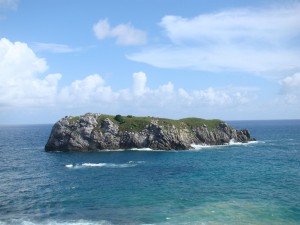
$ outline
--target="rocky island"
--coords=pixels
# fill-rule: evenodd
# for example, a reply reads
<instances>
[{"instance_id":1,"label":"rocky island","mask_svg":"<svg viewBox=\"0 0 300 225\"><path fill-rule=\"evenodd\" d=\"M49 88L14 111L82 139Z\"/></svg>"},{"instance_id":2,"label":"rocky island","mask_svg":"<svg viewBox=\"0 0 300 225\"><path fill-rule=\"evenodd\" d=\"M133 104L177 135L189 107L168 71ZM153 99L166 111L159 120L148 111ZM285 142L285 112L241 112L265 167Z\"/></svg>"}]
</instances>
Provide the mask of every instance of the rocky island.
<instances>
[{"instance_id":1,"label":"rocky island","mask_svg":"<svg viewBox=\"0 0 300 225\"><path fill-rule=\"evenodd\" d=\"M107 149L112 150L121 149L144 148L163 150L182 150L193 149L192 145L224 145L231 141L240 142L248 142L254 140L246 129L242 130L237 130L220 120L207 120L196 118L187 118L178 120L150 117L137 117L129 115L125 116L118 115L114 116L92 113L88 113L81 116L66 116L54 124L48 141L45 147L45 151L78 151L82 152L102 150Z\"/></svg>"}]
</instances>

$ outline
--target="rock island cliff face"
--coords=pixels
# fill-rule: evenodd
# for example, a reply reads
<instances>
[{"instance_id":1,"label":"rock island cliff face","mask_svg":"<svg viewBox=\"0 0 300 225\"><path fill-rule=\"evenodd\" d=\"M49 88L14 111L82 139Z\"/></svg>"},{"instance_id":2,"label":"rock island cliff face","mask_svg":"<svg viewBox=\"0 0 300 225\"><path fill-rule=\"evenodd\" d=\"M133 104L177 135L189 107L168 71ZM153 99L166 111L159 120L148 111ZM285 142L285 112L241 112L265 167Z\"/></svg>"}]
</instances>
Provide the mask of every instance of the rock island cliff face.
<instances>
[{"instance_id":1,"label":"rock island cliff face","mask_svg":"<svg viewBox=\"0 0 300 225\"><path fill-rule=\"evenodd\" d=\"M223 121L217 120L206 120L195 118L189 118L178 120L173 120L160 118L146 117L120 116L121 115L113 116L91 113L84 114L86 115L76 117L68 116L61 119L53 126L49 139L45 147L45 151L93 151L107 149L111 150L118 149L146 148L164 150L180 150L193 149L192 145L222 145L228 143L232 140L238 142L246 142L254 140L250 135L248 130L236 130Z\"/></svg>"}]
</instances>

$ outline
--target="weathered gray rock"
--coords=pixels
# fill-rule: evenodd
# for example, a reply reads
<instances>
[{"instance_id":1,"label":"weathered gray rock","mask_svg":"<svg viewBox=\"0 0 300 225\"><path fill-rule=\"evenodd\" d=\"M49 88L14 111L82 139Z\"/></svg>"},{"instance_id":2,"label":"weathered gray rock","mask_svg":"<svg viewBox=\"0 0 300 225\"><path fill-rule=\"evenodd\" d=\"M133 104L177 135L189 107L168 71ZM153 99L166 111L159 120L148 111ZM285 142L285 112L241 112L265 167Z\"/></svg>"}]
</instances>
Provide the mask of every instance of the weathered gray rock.
<instances>
[{"instance_id":1,"label":"weathered gray rock","mask_svg":"<svg viewBox=\"0 0 300 225\"><path fill-rule=\"evenodd\" d=\"M45 151L91 151L107 149L118 149L145 148L167 150L180 150L193 149L192 144L201 145L222 145L228 143L232 140L239 142L247 142L253 140L248 130L242 130L238 131L231 127L227 123L221 122L213 129L209 129L204 123L200 126L189 126L183 122L180 123L180 127L170 124L164 123L158 119L151 119L150 122L139 130L130 129L124 130L120 130L121 124L110 116L106 117L100 114L88 113L79 117L68 116L61 119L53 126L49 139L45 147Z\"/></svg>"}]
</instances>

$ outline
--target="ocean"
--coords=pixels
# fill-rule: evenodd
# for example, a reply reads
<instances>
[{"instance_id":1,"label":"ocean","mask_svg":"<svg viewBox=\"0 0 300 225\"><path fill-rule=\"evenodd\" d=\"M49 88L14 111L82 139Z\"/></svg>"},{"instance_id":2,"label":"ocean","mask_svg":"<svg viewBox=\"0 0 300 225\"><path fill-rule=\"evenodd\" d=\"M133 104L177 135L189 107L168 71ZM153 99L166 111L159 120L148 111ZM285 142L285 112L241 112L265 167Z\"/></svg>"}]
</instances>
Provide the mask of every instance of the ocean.
<instances>
[{"instance_id":1,"label":"ocean","mask_svg":"<svg viewBox=\"0 0 300 225\"><path fill-rule=\"evenodd\" d=\"M188 225L201 224L215 225L224 224L300 224L300 120L287 120L285 121L233 121L228 123L238 129L247 128L257 141L246 144L232 143L225 146L200 147L195 150L175 151L126 150L83 153L44 152L44 148L53 125L30 125L0 126L0 224L32 225L39 224L84 224L118 225L123 224L135 225L142 224L184 224Z\"/></svg>"}]
</instances>

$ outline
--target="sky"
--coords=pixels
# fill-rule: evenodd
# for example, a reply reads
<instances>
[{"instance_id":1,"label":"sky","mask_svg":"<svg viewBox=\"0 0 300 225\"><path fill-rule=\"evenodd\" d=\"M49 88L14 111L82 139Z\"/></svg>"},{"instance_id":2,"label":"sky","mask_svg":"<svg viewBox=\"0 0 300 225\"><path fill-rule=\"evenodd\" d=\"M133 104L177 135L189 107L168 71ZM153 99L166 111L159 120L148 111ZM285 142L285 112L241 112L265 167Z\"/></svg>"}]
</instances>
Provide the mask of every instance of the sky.
<instances>
[{"instance_id":1,"label":"sky","mask_svg":"<svg viewBox=\"0 0 300 225\"><path fill-rule=\"evenodd\" d=\"M176 119L188 117L197 117L209 119L238 120L292 119L300 119L300 0L254 0L248 1L228 0L224 1L214 0L130 0L126 1L108 0L71 1L67 0L0 0L0 124L29 124L52 123L67 115L80 115L91 112L115 115L156 116Z\"/></svg>"}]
</instances>

